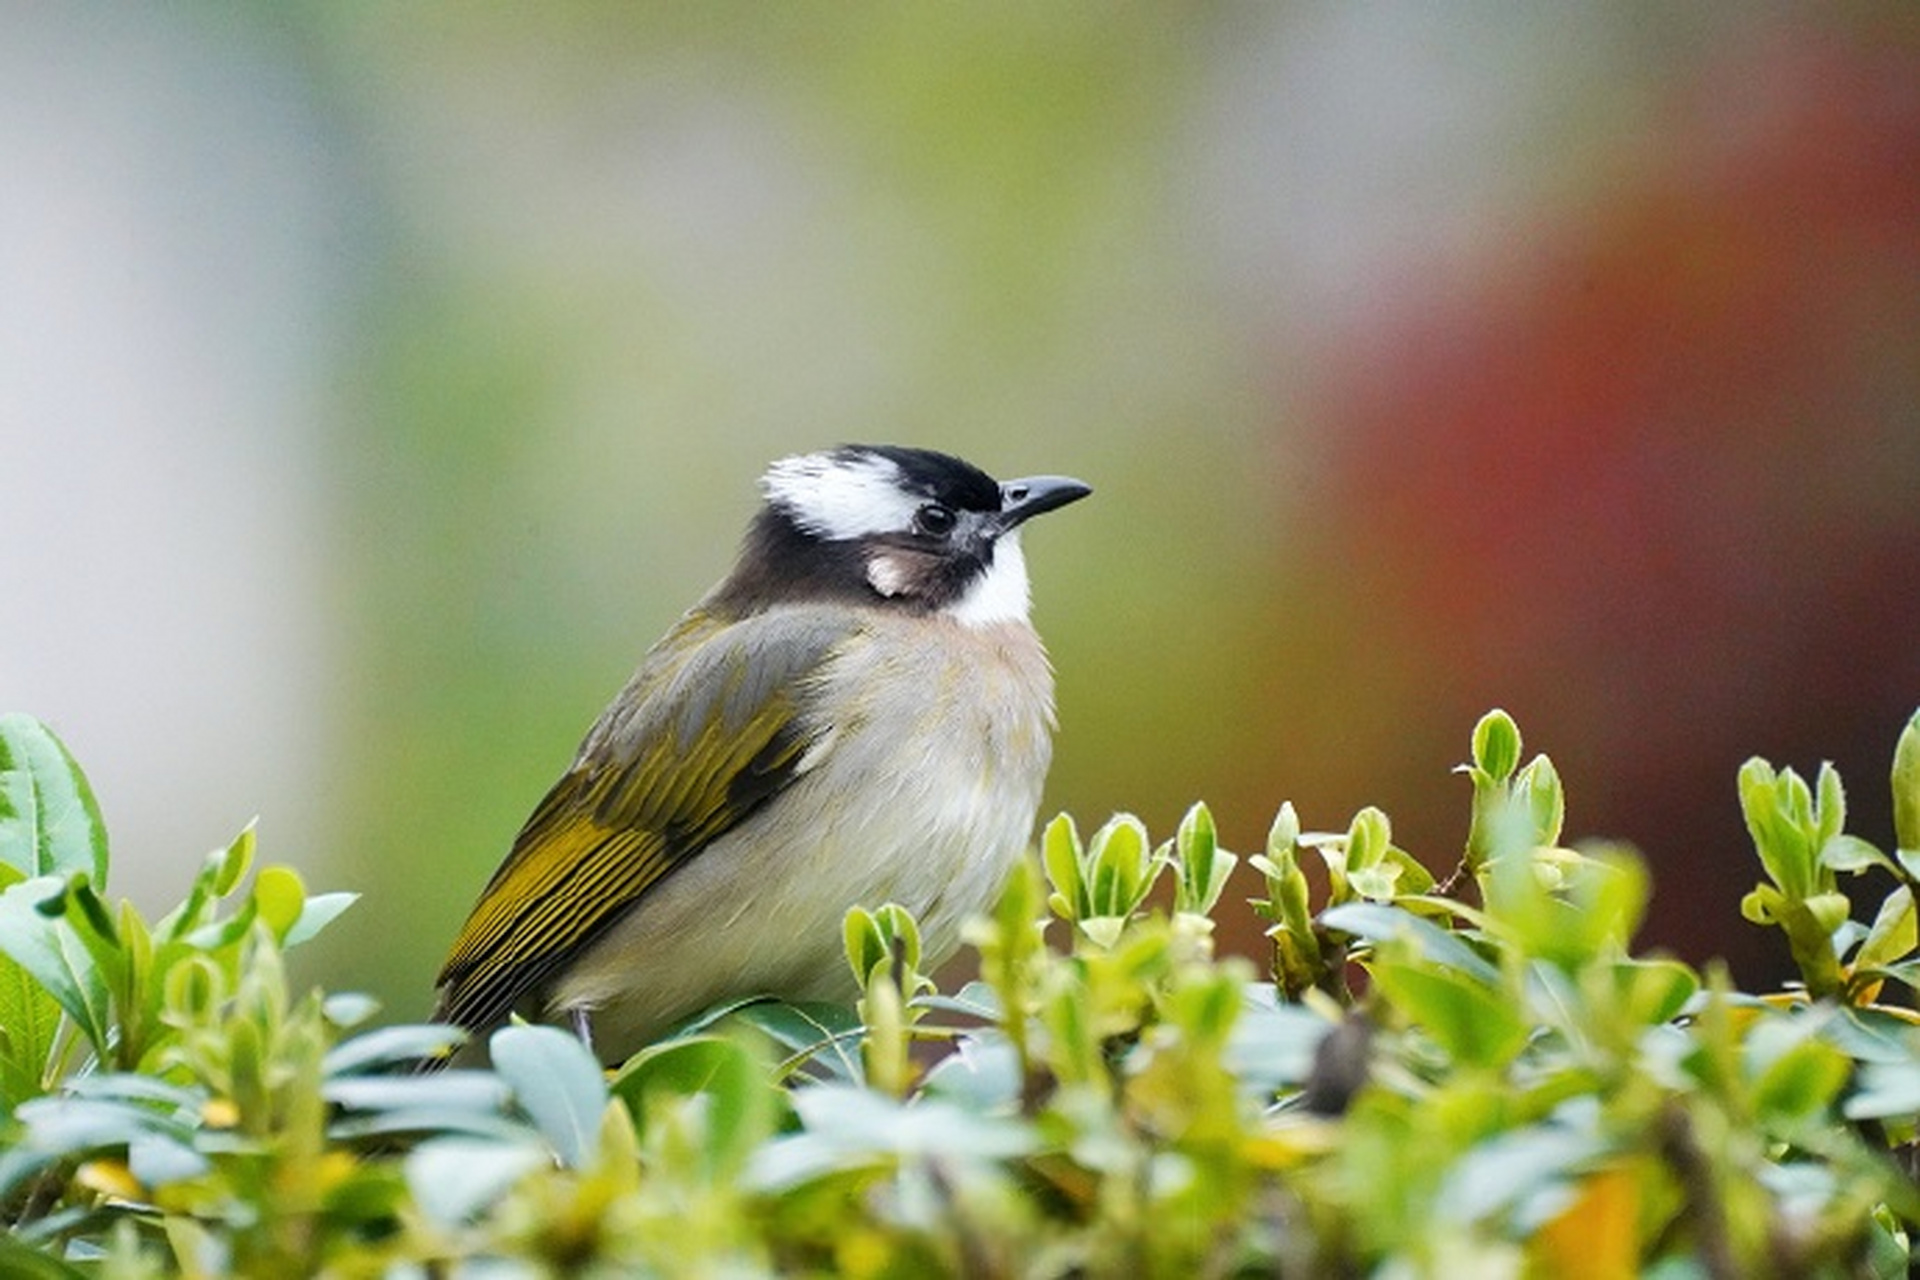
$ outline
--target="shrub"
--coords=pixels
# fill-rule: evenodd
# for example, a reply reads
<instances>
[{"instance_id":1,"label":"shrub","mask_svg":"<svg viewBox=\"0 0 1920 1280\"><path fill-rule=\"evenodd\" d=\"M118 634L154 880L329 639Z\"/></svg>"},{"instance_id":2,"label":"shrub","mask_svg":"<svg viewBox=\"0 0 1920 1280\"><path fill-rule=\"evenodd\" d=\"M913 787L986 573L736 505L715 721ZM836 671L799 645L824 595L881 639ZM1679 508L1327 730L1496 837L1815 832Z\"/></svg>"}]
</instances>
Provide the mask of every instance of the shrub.
<instances>
[{"instance_id":1,"label":"shrub","mask_svg":"<svg viewBox=\"0 0 1920 1280\"><path fill-rule=\"evenodd\" d=\"M1893 771L1898 848L1888 853L1846 832L1842 782L1824 765L1813 782L1755 759L1739 772L1739 798L1766 878L1739 905L1748 920L1783 932L1801 981L1779 992L1741 993L1724 973L1630 950L1650 889L1642 861L1619 845L1564 846L1562 781L1497 711L1474 729L1465 855L1441 883L1394 841L1386 814L1363 809L1341 833L1305 832L1288 804L1255 858L1272 952L1266 970L1213 949L1214 918L1237 863L1198 804L1164 844L1123 815L1086 837L1061 816L971 935L981 979L946 993L921 971L916 923L896 906L848 913L845 949L863 993L855 1010L749 1001L711 1012L608 1075L563 1031L517 1024L494 1035L491 1070L409 1075L404 1066L458 1036L441 1026L374 1026L366 998L289 990L280 958L349 905L350 895L311 895L286 867L253 868L252 830L208 858L180 906L155 923L104 897L108 842L84 775L48 730L26 716L0 718L0 1159L0 1273L30 1275L917 1275L1840 1276L1904 1274L1920 1200L1911 1172L1920 1099L1920 1039L1912 1009L1890 999L1920 980L1913 887L1920 875L1920 713L1900 736ZM1863 923L1839 883L1868 871L1888 889Z\"/></svg>"}]
</instances>

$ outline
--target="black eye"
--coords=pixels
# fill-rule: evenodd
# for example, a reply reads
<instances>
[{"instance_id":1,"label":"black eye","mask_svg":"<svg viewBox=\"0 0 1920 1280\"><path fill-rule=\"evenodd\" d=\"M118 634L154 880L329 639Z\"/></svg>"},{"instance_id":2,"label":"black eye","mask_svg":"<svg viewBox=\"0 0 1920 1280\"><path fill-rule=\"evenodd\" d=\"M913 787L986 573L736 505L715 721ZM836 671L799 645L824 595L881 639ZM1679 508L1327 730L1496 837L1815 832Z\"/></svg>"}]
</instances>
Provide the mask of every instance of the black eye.
<instances>
[{"instance_id":1,"label":"black eye","mask_svg":"<svg viewBox=\"0 0 1920 1280\"><path fill-rule=\"evenodd\" d=\"M943 536L952 530L956 522L956 516L950 508L938 503L927 503L918 508L914 517L915 528L920 533L932 536Z\"/></svg>"}]
</instances>

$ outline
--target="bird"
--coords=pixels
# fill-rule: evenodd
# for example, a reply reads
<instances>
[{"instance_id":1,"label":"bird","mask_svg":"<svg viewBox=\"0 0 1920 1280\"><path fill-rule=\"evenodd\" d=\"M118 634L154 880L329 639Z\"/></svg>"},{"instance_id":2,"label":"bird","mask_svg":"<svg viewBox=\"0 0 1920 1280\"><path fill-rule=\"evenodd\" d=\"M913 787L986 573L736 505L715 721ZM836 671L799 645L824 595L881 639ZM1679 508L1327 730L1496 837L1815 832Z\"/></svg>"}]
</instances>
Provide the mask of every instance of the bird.
<instances>
[{"instance_id":1,"label":"bird","mask_svg":"<svg viewBox=\"0 0 1920 1280\"><path fill-rule=\"evenodd\" d=\"M484 1060L484 1036L513 1016L571 1026L603 1063L617 1063L691 1017L729 1000L766 995L795 1001L851 999L856 983L842 952L842 920L851 906L899 903L917 917L929 970L956 949L963 921L988 908L1030 841L1056 729L1051 662L1030 620L1030 584L1020 537L1029 520L1088 496L1087 483L1048 474L1000 483L966 460L924 447L850 444L773 461L732 569L659 639L586 734L571 764L533 810L470 911L438 976L435 1019L468 1033L459 1060Z\"/></svg>"}]
</instances>

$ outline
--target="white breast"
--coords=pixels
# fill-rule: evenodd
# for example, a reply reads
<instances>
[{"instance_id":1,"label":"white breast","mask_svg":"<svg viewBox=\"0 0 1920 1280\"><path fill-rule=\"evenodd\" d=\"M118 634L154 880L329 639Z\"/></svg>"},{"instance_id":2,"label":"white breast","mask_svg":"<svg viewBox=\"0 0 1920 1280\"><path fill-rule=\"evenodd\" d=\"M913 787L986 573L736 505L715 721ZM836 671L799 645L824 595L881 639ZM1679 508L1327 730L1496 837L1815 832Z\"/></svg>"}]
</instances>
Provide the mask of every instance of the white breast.
<instances>
[{"instance_id":1,"label":"white breast","mask_svg":"<svg viewBox=\"0 0 1920 1280\"><path fill-rule=\"evenodd\" d=\"M989 627L1006 623L1026 624L1030 613L1030 590L1027 569L1017 529L999 536L989 566L946 611L947 615L968 627Z\"/></svg>"},{"instance_id":2,"label":"white breast","mask_svg":"<svg viewBox=\"0 0 1920 1280\"><path fill-rule=\"evenodd\" d=\"M842 952L841 921L849 906L897 902L913 911L922 928L928 968L952 952L963 920L986 909L1029 840L1051 751L1052 679L1040 641L1024 623L978 623L878 614L823 672L815 706L842 709L804 764L802 775L760 811L654 886L637 906L552 987L548 1004L555 1009L592 1008L597 1048L626 1053L683 1017L731 997L770 993L798 999L848 998L854 989Z\"/></svg>"}]
</instances>

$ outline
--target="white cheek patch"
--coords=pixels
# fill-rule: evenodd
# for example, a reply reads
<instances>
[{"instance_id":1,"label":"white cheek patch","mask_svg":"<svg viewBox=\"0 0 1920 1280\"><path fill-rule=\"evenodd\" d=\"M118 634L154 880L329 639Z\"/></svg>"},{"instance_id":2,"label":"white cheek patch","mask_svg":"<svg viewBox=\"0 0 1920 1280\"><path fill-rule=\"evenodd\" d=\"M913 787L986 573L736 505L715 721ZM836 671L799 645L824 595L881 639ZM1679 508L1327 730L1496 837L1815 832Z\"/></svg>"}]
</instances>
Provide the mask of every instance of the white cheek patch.
<instances>
[{"instance_id":1,"label":"white cheek patch","mask_svg":"<svg viewBox=\"0 0 1920 1280\"><path fill-rule=\"evenodd\" d=\"M1018 533L1010 532L1001 536L995 545L993 561L987 571L971 582L961 596L944 610L947 615L968 626L981 627L1007 622L1026 622L1030 613L1029 580Z\"/></svg>"},{"instance_id":2,"label":"white cheek patch","mask_svg":"<svg viewBox=\"0 0 1920 1280\"><path fill-rule=\"evenodd\" d=\"M882 554L875 556L868 562L866 571L869 584L882 596L893 597L906 589L910 581L910 573L898 558Z\"/></svg>"},{"instance_id":3,"label":"white cheek patch","mask_svg":"<svg viewBox=\"0 0 1920 1280\"><path fill-rule=\"evenodd\" d=\"M849 458L825 453L790 457L773 463L761 481L768 502L780 509L805 532L829 540L848 540L879 533L909 529L920 500L901 489L903 477L897 465L888 458L868 455Z\"/></svg>"}]
</instances>

